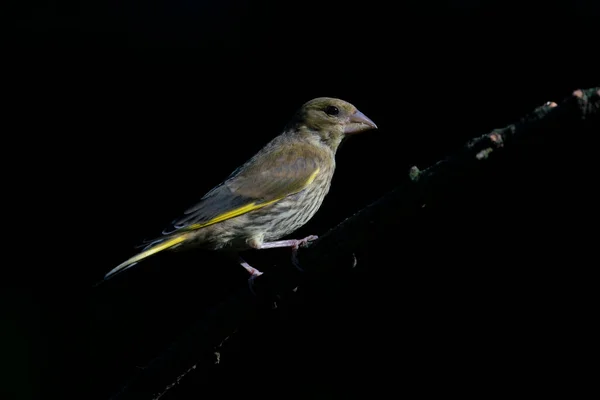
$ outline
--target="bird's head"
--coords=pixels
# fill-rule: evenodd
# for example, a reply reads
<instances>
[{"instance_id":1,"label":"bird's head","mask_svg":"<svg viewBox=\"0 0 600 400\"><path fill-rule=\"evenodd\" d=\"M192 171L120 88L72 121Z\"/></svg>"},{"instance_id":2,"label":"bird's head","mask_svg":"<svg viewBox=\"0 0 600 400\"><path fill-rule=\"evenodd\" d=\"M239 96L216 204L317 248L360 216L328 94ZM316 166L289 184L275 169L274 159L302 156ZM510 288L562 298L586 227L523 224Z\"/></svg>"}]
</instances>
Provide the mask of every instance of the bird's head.
<instances>
[{"instance_id":1,"label":"bird's head","mask_svg":"<svg viewBox=\"0 0 600 400\"><path fill-rule=\"evenodd\" d=\"M318 136L320 140L330 146L335 151L342 140L349 135L377 128L376 124L361 112L352 104L340 99L325 97L319 97L311 100L302 105L292 121L294 128Z\"/></svg>"}]
</instances>

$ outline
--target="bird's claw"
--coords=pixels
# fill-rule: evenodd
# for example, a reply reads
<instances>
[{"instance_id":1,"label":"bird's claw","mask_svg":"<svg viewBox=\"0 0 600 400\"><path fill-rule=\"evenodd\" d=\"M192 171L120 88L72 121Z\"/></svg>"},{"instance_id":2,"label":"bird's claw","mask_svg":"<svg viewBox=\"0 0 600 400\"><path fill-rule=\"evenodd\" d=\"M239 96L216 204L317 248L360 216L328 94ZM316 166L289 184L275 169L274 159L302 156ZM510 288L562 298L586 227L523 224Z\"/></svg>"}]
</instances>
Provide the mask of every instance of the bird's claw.
<instances>
[{"instance_id":1,"label":"bird's claw","mask_svg":"<svg viewBox=\"0 0 600 400\"><path fill-rule=\"evenodd\" d=\"M304 270L300 265L297 255L298 249L302 246L306 245L307 243L315 240L319 238L318 237L317 235L311 235L301 239L297 240L295 244L292 248L292 263L300 272L304 272Z\"/></svg>"},{"instance_id":2,"label":"bird's claw","mask_svg":"<svg viewBox=\"0 0 600 400\"><path fill-rule=\"evenodd\" d=\"M251 273L251 275L248 281L249 288L252 294L256 296L256 292L254 290L254 280L259 276L263 274L263 273L257 270L256 271L256 272Z\"/></svg>"},{"instance_id":3,"label":"bird's claw","mask_svg":"<svg viewBox=\"0 0 600 400\"><path fill-rule=\"evenodd\" d=\"M305 272L303 268L300 265L300 263L297 257L297 249L294 249L292 252L292 263L296 269L297 269L301 272Z\"/></svg>"},{"instance_id":4,"label":"bird's claw","mask_svg":"<svg viewBox=\"0 0 600 400\"><path fill-rule=\"evenodd\" d=\"M300 247L305 245L312 241L319 239L317 235L311 235L302 239L296 240L296 242L294 246L293 245L293 250L296 250L296 252L299 248Z\"/></svg>"}]
</instances>

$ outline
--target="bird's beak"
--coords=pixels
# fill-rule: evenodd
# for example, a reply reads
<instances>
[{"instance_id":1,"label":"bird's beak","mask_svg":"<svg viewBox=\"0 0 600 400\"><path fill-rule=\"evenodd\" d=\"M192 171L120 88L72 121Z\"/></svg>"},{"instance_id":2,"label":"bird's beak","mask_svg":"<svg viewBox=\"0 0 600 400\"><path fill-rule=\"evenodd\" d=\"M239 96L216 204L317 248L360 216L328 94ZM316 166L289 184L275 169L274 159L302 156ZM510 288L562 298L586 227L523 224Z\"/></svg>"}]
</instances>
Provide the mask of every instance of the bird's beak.
<instances>
[{"instance_id":1,"label":"bird's beak","mask_svg":"<svg viewBox=\"0 0 600 400\"><path fill-rule=\"evenodd\" d=\"M352 134L361 132L373 129L377 129L377 125L370 119L360 111L356 110L349 118L349 122L346 126L344 130L344 134Z\"/></svg>"}]
</instances>

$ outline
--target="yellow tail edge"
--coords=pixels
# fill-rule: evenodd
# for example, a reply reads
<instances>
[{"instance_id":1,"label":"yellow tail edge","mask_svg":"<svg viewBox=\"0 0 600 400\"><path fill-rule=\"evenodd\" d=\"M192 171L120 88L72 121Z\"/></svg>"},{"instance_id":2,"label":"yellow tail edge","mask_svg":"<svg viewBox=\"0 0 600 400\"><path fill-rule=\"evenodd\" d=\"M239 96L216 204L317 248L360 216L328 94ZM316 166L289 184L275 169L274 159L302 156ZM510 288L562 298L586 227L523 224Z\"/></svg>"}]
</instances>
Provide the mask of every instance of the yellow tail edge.
<instances>
[{"instance_id":1,"label":"yellow tail edge","mask_svg":"<svg viewBox=\"0 0 600 400\"><path fill-rule=\"evenodd\" d=\"M167 249L179 244L185 240L187 235L183 234L173 238L157 244L146 250L130 258L117 266L107 273L104 277L105 280L118 273L121 272L137 263L142 260L159 252Z\"/></svg>"}]
</instances>

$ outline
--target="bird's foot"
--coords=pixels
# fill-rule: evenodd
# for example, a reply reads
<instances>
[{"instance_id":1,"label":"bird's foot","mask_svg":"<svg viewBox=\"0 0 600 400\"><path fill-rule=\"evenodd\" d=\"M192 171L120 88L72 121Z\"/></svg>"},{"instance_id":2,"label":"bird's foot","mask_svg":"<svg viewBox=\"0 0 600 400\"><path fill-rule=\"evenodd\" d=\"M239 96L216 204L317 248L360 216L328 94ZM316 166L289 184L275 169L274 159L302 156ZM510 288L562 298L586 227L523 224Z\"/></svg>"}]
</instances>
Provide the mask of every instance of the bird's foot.
<instances>
[{"instance_id":1,"label":"bird's foot","mask_svg":"<svg viewBox=\"0 0 600 400\"><path fill-rule=\"evenodd\" d=\"M302 239L293 239L277 241L269 242L265 242L261 244L256 246L255 248L259 249L280 248L284 247L288 247L292 249L292 262L294 266L302 272L305 271L301 268L297 259L297 252L300 247L306 245L306 244L319 238L315 235L310 235Z\"/></svg>"},{"instance_id":2,"label":"bird's foot","mask_svg":"<svg viewBox=\"0 0 600 400\"><path fill-rule=\"evenodd\" d=\"M296 242L292 247L292 263L300 272L304 272L304 270L300 265L300 263L297 256L298 249L302 246L306 245L309 242L318 239L318 235L311 235L302 239L296 240Z\"/></svg>"},{"instance_id":3,"label":"bird's foot","mask_svg":"<svg viewBox=\"0 0 600 400\"><path fill-rule=\"evenodd\" d=\"M255 291L254 290L254 279L263 274L264 273L255 268L251 266L244 260L240 257L239 256L239 261L240 265L246 269L250 274L251 275L249 279L248 280L249 287L251 292L255 295L256 295Z\"/></svg>"},{"instance_id":4,"label":"bird's foot","mask_svg":"<svg viewBox=\"0 0 600 400\"><path fill-rule=\"evenodd\" d=\"M319 237L315 235L311 235L301 239L293 239L268 242L261 243L261 244L254 247L257 249L261 249L278 248L289 247L297 250L300 246L304 245L310 241L316 240Z\"/></svg>"},{"instance_id":5,"label":"bird's foot","mask_svg":"<svg viewBox=\"0 0 600 400\"><path fill-rule=\"evenodd\" d=\"M318 236L316 235L311 235L302 239L296 240L296 243L292 246L292 250L297 251L300 246L303 246L307 244L307 243L318 239Z\"/></svg>"},{"instance_id":6,"label":"bird's foot","mask_svg":"<svg viewBox=\"0 0 600 400\"><path fill-rule=\"evenodd\" d=\"M256 293L254 289L254 280L259 276L263 274L264 273L260 272L257 274L251 275L248 281L249 288L252 294L256 296Z\"/></svg>"}]
</instances>

